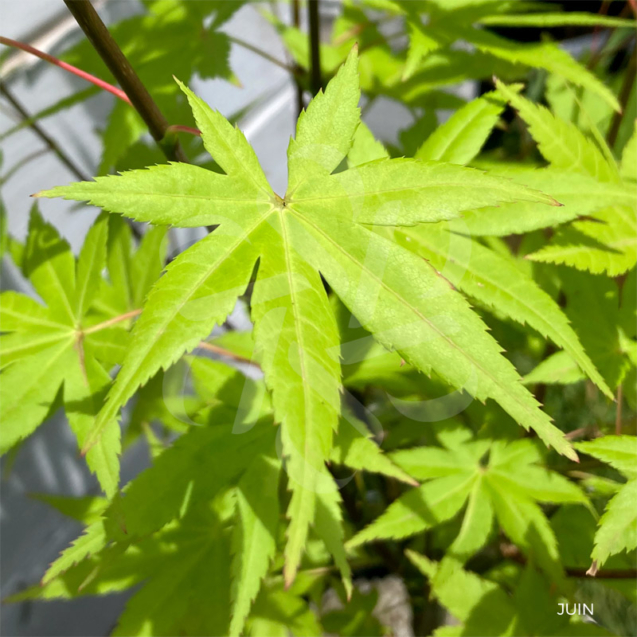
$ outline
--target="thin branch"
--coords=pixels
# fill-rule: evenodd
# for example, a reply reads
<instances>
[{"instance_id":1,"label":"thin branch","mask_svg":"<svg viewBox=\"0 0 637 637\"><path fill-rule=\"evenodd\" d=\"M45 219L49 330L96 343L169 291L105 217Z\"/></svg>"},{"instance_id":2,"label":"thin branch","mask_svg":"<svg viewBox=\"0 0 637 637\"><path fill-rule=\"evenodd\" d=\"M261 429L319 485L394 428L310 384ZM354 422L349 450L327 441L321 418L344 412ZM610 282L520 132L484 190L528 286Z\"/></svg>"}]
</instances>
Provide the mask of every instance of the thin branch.
<instances>
[{"instance_id":1,"label":"thin branch","mask_svg":"<svg viewBox=\"0 0 637 637\"><path fill-rule=\"evenodd\" d=\"M139 308L117 316L82 330L82 337L106 329L124 321L137 317L142 313L143 308ZM248 358L235 353L220 346L202 340L197 346L200 348L236 361L249 364L253 366L260 367L258 363Z\"/></svg>"},{"instance_id":2,"label":"thin branch","mask_svg":"<svg viewBox=\"0 0 637 637\"><path fill-rule=\"evenodd\" d=\"M282 69L292 74L295 74L299 72L296 68L288 66L286 63L280 60L263 50L255 46L248 42L233 36L228 36L229 41L256 54Z\"/></svg>"},{"instance_id":3,"label":"thin branch","mask_svg":"<svg viewBox=\"0 0 637 637\"><path fill-rule=\"evenodd\" d=\"M90 327L83 330L83 334L85 335L97 332L110 327L116 324L121 322L135 317L142 313L142 309L136 309L123 314L112 318Z\"/></svg>"},{"instance_id":4,"label":"thin branch","mask_svg":"<svg viewBox=\"0 0 637 637\"><path fill-rule=\"evenodd\" d=\"M118 98L130 104L130 100L124 91L97 77L42 51L32 46L6 37L0 36L0 44L20 49L75 75L114 95Z\"/></svg>"},{"instance_id":5,"label":"thin branch","mask_svg":"<svg viewBox=\"0 0 637 637\"><path fill-rule=\"evenodd\" d=\"M202 349L204 349L213 353L221 355L241 363L245 363L249 364L253 366L260 367L260 365L254 361L246 357L237 354L219 346L205 341L201 341L198 346Z\"/></svg>"},{"instance_id":6,"label":"thin branch","mask_svg":"<svg viewBox=\"0 0 637 637\"><path fill-rule=\"evenodd\" d=\"M29 126L33 131L71 172L80 180L85 181L89 179L74 163L59 146L55 140L48 135L36 121L30 121ZM23 120L30 120L31 116L24 107L11 92L4 82L0 81L0 91L11 105L19 114Z\"/></svg>"},{"instance_id":7,"label":"thin branch","mask_svg":"<svg viewBox=\"0 0 637 637\"><path fill-rule=\"evenodd\" d=\"M309 39L310 57L310 84L313 95L317 95L322 87L321 62L320 53L320 23L319 0L308 0Z\"/></svg>"},{"instance_id":8,"label":"thin branch","mask_svg":"<svg viewBox=\"0 0 637 637\"><path fill-rule=\"evenodd\" d=\"M621 435L622 431L622 411L623 391L623 387L621 383L618 387L617 392L616 419L615 417L615 435Z\"/></svg>"},{"instance_id":9,"label":"thin branch","mask_svg":"<svg viewBox=\"0 0 637 637\"><path fill-rule=\"evenodd\" d=\"M176 139L165 140L168 123L146 88L97 13L89 0L63 0L95 49L125 92L134 107L147 125L149 131L168 159L187 162L187 159Z\"/></svg>"},{"instance_id":10,"label":"thin branch","mask_svg":"<svg viewBox=\"0 0 637 637\"><path fill-rule=\"evenodd\" d=\"M299 80L299 75L295 75L297 106L297 117L300 116L304 108L303 87ZM300 29L300 0L292 0L292 18L293 24L296 29ZM303 73L301 68L295 61L294 66L297 73Z\"/></svg>"}]
</instances>

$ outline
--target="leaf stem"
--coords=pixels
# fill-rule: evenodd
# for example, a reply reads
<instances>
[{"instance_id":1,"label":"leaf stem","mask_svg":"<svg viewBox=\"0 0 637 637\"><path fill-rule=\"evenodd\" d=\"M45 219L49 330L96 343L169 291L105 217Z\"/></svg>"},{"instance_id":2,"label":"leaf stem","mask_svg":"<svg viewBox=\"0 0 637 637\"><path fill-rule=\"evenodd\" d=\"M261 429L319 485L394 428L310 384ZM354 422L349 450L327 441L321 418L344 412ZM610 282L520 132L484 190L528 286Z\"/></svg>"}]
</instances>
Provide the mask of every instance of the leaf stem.
<instances>
[{"instance_id":1,"label":"leaf stem","mask_svg":"<svg viewBox=\"0 0 637 637\"><path fill-rule=\"evenodd\" d=\"M83 334L85 335L97 332L112 326L123 321L133 318L139 315L143 310L140 308L114 317L90 327L83 330Z\"/></svg>"},{"instance_id":2,"label":"leaf stem","mask_svg":"<svg viewBox=\"0 0 637 637\"><path fill-rule=\"evenodd\" d=\"M142 313L143 308L139 308L111 318L107 320L87 328L81 331L82 337L93 333L101 331L119 323L138 316ZM246 357L242 356L224 348L206 341L201 341L198 345L199 348L221 355L241 363L246 363L257 367L261 367L258 363Z\"/></svg>"},{"instance_id":3,"label":"leaf stem","mask_svg":"<svg viewBox=\"0 0 637 637\"><path fill-rule=\"evenodd\" d=\"M124 54L112 36L89 0L64 0L67 7L95 49L129 98L132 104L146 124L152 136L168 159L187 162L187 160L177 140L173 139L165 140L168 123L164 116Z\"/></svg>"},{"instance_id":4,"label":"leaf stem","mask_svg":"<svg viewBox=\"0 0 637 637\"><path fill-rule=\"evenodd\" d=\"M120 99L130 104L130 100L124 91L97 77L59 59L28 44L4 37L0 35L0 44L20 49L69 72L85 80L114 95Z\"/></svg>"},{"instance_id":5,"label":"leaf stem","mask_svg":"<svg viewBox=\"0 0 637 637\"><path fill-rule=\"evenodd\" d=\"M228 36L229 41L256 54L282 69L292 74L298 73L298 70L293 67L288 66L286 63L278 59L272 55L248 42L233 36Z\"/></svg>"},{"instance_id":6,"label":"leaf stem","mask_svg":"<svg viewBox=\"0 0 637 637\"><path fill-rule=\"evenodd\" d=\"M22 119L29 122L29 126L33 131L70 171L78 179L84 181L88 181L89 177L82 172L66 154L60 147L54 139L47 134L37 122L31 120L31 116L3 82L0 81L0 91Z\"/></svg>"},{"instance_id":7,"label":"leaf stem","mask_svg":"<svg viewBox=\"0 0 637 637\"><path fill-rule=\"evenodd\" d=\"M319 0L308 0L309 41L310 55L310 84L313 95L317 95L322 87L320 50L320 23Z\"/></svg>"},{"instance_id":8,"label":"leaf stem","mask_svg":"<svg viewBox=\"0 0 637 637\"><path fill-rule=\"evenodd\" d=\"M201 136L201 131L195 128L183 125L170 125L166 130L166 136L175 134L179 132L184 132L196 136Z\"/></svg>"},{"instance_id":9,"label":"leaf stem","mask_svg":"<svg viewBox=\"0 0 637 637\"><path fill-rule=\"evenodd\" d=\"M201 341L198 347L206 350L232 359L238 362L245 363L258 367L261 365L250 359L237 354L219 346L205 341Z\"/></svg>"}]
</instances>

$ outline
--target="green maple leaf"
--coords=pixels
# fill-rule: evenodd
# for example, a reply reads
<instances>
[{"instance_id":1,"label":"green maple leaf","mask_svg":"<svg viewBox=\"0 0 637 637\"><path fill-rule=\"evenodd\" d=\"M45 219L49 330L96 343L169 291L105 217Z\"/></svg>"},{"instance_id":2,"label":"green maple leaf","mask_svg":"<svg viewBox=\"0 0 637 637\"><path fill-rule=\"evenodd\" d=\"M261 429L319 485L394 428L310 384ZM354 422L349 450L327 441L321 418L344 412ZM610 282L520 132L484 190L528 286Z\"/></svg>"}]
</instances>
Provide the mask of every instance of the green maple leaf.
<instances>
[{"instance_id":1,"label":"green maple leaf","mask_svg":"<svg viewBox=\"0 0 637 637\"><path fill-rule=\"evenodd\" d=\"M497 86L529 126L529 131L538 144L539 150L552 167L587 176L599 184L608 185L614 190L622 189L632 194L631 200L617 205L611 200L598 204L594 210L586 210L586 205L577 211L578 215L587 214L593 216L595 220L585 219L576 221L556 234L550 244L527 257L533 260L567 265L594 273L606 273L611 276L616 276L633 268L637 262L637 210L635 206L634 159L634 140L628 143L620 166L614 159L610 150L596 128L591 129L597 140L590 139L573 124L557 117L544 107L533 103L516 94L499 81Z\"/></svg>"},{"instance_id":2,"label":"green maple leaf","mask_svg":"<svg viewBox=\"0 0 637 637\"><path fill-rule=\"evenodd\" d=\"M77 262L68 245L34 208L31 215L25 260L25 267L30 281L46 306L21 293L6 292L1 295L0 313L3 335L0 341L3 370L0 392L3 408L3 422L0 450L4 453L33 432L46 418L61 387L67 417L80 446L84 444L111 380L101 361L97 332L90 332L97 319L89 313L97 299L102 281L101 272L105 265L108 218L101 216L89 232ZM104 427L105 435L87 455L88 465L97 476L104 491L111 496L117 491L119 479L120 432L116 420L112 420Z\"/></svg>"},{"instance_id":3,"label":"green maple leaf","mask_svg":"<svg viewBox=\"0 0 637 637\"><path fill-rule=\"evenodd\" d=\"M394 236L401 245L425 258L457 288L503 314L523 324L527 323L565 349L594 382L612 399L613 394L580 343L579 339L559 306L532 279L521 272L514 260L505 257L462 234L465 219L449 221L447 229L441 224L423 224L398 230ZM425 159L440 159L459 164L468 163L479 153L504 107L503 98L496 93L478 98L459 110L430 136L417 152L417 157ZM371 161L388 156L385 150L368 131L356 137L348 160L350 164ZM533 171L532 178L539 178L545 188L552 193L554 185L542 171ZM550 176L563 183L568 174L558 173ZM482 208L478 212L479 218L490 213ZM607 204L609 192L604 188L603 200ZM634 193L621 191L627 197L634 197ZM507 95L514 95L515 91L507 90ZM519 209L526 204L515 204ZM459 233L449 234L455 228ZM527 179L532 176L525 172Z\"/></svg>"},{"instance_id":4,"label":"green maple leaf","mask_svg":"<svg viewBox=\"0 0 637 637\"><path fill-rule=\"evenodd\" d=\"M392 14L404 17L409 41L402 79L410 78L422 81L421 73L437 52L447 52L451 45L461 39L470 43L477 49L470 58L483 54L489 62L485 66L492 69L495 62L501 60L512 65L523 65L530 68L540 68L563 77L574 84L597 94L615 110L619 110L619 105L613 93L590 71L553 42L523 43L505 38L482 27L491 20L496 24L500 21L505 25L509 19L514 27L519 19L521 27L526 19L532 23L536 16L517 15L515 3L498 8L497 3L485 2L456 2L445 0L422 3L411 0L396 0L380 3L375 0L365 0L370 7L387 11ZM563 14L540 14L536 20L541 24L549 24L557 18L557 23L574 25L587 21L592 24L604 24L606 18L579 14L572 16ZM634 28L634 20L608 20L616 26ZM472 72L466 67L461 73L465 77ZM423 13L428 15L428 23L424 24L422 19Z\"/></svg>"},{"instance_id":5,"label":"green maple leaf","mask_svg":"<svg viewBox=\"0 0 637 637\"><path fill-rule=\"evenodd\" d=\"M165 228L152 228L142 239L138 250L132 254L131 231L123 219L101 215L89 231L79 256L76 260L68 244L49 223L45 223L35 207L32 212L22 269L46 306L23 294L11 291L0 295L0 318L3 333L0 339L0 353L2 373L3 426L0 442L0 451L4 453L33 432L46 418L56 404L55 400L59 393L70 425L82 448L111 383L108 369L122 361L126 349L127 325L138 310L151 283L149 277L158 277L163 266L165 250ZM115 420L105 426L106 436L87 454L87 462L107 495L113 496L119 484L119 455L121 449L119 427ZM102 272L107 264L110 282L103 278Z\"/></svg>"},{"instance_id":6,"label":"green maple leaf","mask_svg":"<svg viewBox=\"0 0 637 637\"><path fill-rule=\"evenodd\" d=\"M605 436L592 441L578 443L577 448L583 452L607 463L625 476L627 481L616 494L611 498L601 519L595 537L595 544L592 554L594 562L593 575L609 557L625 550L630 551L637 548L637 514L634 507L637 496L637 439L633 436Z\"/></svg>"},{"instance_id":7,"label":"green maple leaf","mask_svg":"<svg viewBox=\"0 0 637 637\"><path fill-rule=\"evenodd\" d=\"M339 335L321 275L364 327L385 347L398 350L404 359L428 374L432 369L453 386L462 387L471 375L478 376L474 394L478 399L495 398L521 425L534 428L547 444L574 458L573 450L519 381L517 373L467 304L419 258L367 228L367 224L409 225L452 218L471 207L521 200L555 203L552 197L482 173L450 164L412 160L383 160L340 172L334 172L348 153L359 122L357 56L355 49L334 79L299 118L296 137L288 146L289 188L283 199L272 191L254 153L242 133L185 88L205 145L225 175L184 164L171 164L53 189L39 195L85 201L140 221L181 226L218 225L212 233L176 258L150 292L142 315L134 327L128 354L86 444L90 449L129 398L161 368L167 368L223 322L247 287L258 262L251 302L256 356L263 368L281 434L292 491L285 571L287 582L293 579L316 507L315 489L330 453L340 411Z\"/></svg>"},{"instance_id":8,"label":"green maple leaf","mask_svg":"<svg viewBox=\"0 0 637 637\"><path fill-rule=\"evenodd\" d=\"M413 477L425 482L420 487L408 491L389 506L385 512L350 541L350 547L377 540L404 538L424 531L457 515L466 503L466 509L459 533L449 549L449 554L465 561L487 543L495 517L513 542L536 560L539 565L557 578L562 577L555 537L538 503L587 503L587 498L577 486L560 475L536 465L542 458L538 446L528 439L511 442L450 438L446 448L418 447L389 454L391 459ZM483 462L488 452L488 463Z\"/></svg>"}]
</instances>

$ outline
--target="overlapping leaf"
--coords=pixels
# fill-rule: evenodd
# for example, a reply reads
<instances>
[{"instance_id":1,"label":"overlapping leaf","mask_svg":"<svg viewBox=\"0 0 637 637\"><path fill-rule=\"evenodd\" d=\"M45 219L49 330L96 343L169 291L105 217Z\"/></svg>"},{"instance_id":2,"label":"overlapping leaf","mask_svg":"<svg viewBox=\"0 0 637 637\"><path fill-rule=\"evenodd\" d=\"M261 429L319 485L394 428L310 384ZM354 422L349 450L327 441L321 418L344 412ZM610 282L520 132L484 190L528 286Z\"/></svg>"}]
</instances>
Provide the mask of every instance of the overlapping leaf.
<instances>
[{"instance_id":1,"label":"overlapping leaf","mask_svg":"<svg viewBox=\"0 0 637 637\"><path fill-rule=\"evenodd\" d=\"M564 264L595 273L607 272L612 277L632 269L637 261L637 213L634 201L613 205L608 201L593 212L593 218L577 221L557 234L550 244L528 257L537 261ZM532 103L499 83L499 87L529 126L529 131L537 142L539 149L545 158L553 167L586 175L603 184L617 184L634 195L635 191L634 184L630 178L632 161L627 155L624 182L620 170L602 139L601 147L585 135L574 125L554 116L546 108ZM589 214L585 207L577 214Z\"/></svg>"},{"instance_id":2,"label":"overlapping leaf","mask_svg":"<svg viewBox=\"0 0 637 637\"><path fill-rule=\"evenodd\" d=\"M637 439L633 436L605 436L592 441L578 443L577 448L583 452L607 463L625 476L627 481L608 503L604 514L599 521L599 526L595 536L595 545L591 556L594 561L593 575L611 555L637 548L637 513L634 506L637 499Z\"/></svg>"},{"instance_id":3,"label":"overlapping leaf","mask_svg":"<svg viewBox=\"0 0 637 637\"><path fill-rule=\"evenodd\" d=\"M391 453L392 460L414 477L425 482L422 486L407 492L399 498L378 518L350 541L351 547L377 540L409 537L452 518L468 503L461 528L449 551L459 559L466 559L479 550L487 542L495 516L504 531L516 545L533 557L539 565L556 578L560 577L560 568L555 539L546 519L537 502L566 503L587 503L586 497L577 486L558 474L536 466L541 459L538 446L527 439L508 443L477 439L453 444L446 448L434 447L420 447ZM483 460L488 452L488 464Z\"/></svg>"},{"instance_id":4,"label":"overlapping leaf","mask_svg":"<svg viewBox=\"0 0 637 637\"><path fill-rule=\"evenodd\" d=\"M461 563L449 557L440 562L435 562L414 551L407 551L407 557L430 582L433 595L461 624L441 627L433 635L450 637L458 635L478 637L484 635L579 635L602 636L612 634L600 626L584 622L580 616L569 616L560 605L561 592L551 585L545 576L528 566L515 578L512 595L505 585L463 569ZM571 609L575 601L567 598Z\"/></svg>"},{"instance_id":5,"label":"overlapping leaf","mask_svg":"<svg viewBox=\"0 0 637 637\"><path fill-rule=\"evenodd\" d=\"M14 292L3 292L0 304L0 318L3 334L0 347L3 370L0 390L3 407L2 448L4 453L33 432L46 418L61 387L67 417L81 447L84 443L97 415L110 380L99 351L97 316L89 314L102 285L102 271L105 265L108 222L107 217L100 217L89 232L77 263L68 245L34 208L31 215L25 262L29 279L46 306L25 295ZM86 458L89 466L96 474L104 491L110 496L116 492L119 481L120 432L117 422L112 420L105 425L104 436Z\"/></svg>"},{"instance_id":6,"label":"overlapping leaf","mask_svg":"<svg viewBox=\"0 0 637 637\"><path fill-rule=\"evenodd\" d=\"M274 416L282 425L282 439L293 491L286 554L286 580L293 579L315 509L315 490L332 446L332 435L338 424L340 375L338 332L319 272L364 327L384 346L398 350L405 359L424 372L435 371L450 384L460 388L474 375L473 393L478 399L494 398L522 425L536 429L545 442L572 457L572 449L519 382L517 374L464 300L415 255L364 227L363 223L413 223L454 217L477 200L481 206L519 199L551 203L550 196L457 166L410 160L383 160L331 175L349 150L359 120L356 54L354 50L334 80L299 119L297 134L289 149L290 189L283 200L272 192L253 152L241 133L184 87L206 147L226 175L184 165L163 166L54 189L39 195L86 201L139 220L176 225L219 225L215 231L174 260L149 294L144 311L134 327L130 348L106 403L85 445L89 448L136 390L160 369L169 367L224 320L250 281L255 265L259 261L252 299L256 353L273 396Z\"/></svg>"}]
</instances>

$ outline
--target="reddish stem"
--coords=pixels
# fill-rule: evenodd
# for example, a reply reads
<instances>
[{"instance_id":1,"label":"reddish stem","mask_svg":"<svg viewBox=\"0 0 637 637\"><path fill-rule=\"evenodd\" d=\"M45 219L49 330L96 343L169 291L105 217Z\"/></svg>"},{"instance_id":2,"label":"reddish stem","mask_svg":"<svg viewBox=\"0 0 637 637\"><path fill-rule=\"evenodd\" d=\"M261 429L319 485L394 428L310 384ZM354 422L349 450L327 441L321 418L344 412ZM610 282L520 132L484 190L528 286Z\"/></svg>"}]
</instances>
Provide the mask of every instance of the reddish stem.
<instances>
[{"instance_id":1,"label":"reddish stem","mask_svg":"<svg viewBox=\"0 0 637 637\"><path fill-rule=\"evenodd\" d=\"M201 136L201 131L195 128L183 125L170 125L166 130L166 135L171 134L175 134L179 132L182 132L197 136Z\"/></svg>"},{"instance_id":2,"label":"reddish stem","mask_svg":"<svg viewBox=\"0 0 637 637\"><path fill-rule=\"evenodd\" d=\"M34 55L75 75L85 80L114 95L120 99L130 104L130 100L124 91L74 66L60 60L59 59L29 45L6 37L0 36L0 44L17 48Z\"/></svg>"}]
</instances>

